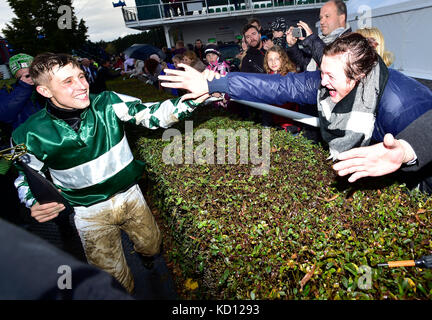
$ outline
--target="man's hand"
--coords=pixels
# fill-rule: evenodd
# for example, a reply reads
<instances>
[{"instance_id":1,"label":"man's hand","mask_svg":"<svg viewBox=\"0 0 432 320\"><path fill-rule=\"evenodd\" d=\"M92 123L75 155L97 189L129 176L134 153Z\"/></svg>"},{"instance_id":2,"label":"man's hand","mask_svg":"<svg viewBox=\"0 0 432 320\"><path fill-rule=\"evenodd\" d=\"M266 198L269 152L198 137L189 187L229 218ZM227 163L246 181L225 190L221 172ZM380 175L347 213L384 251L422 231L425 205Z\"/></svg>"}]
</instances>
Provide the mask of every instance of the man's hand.
<instances>
[{"instance_id":1,"label":"man's hand","mask_svg":"<svg viewBox=\"0 0 432 320\"><path fill-rule=\"evenodd\" d=\"M65 209L64 205L60 203L54 202L44 204L40 205L37 201L36 204L31 207L31 216L41 223L44 222L51 220L57 217L59 213Z\"/></svg>"},{"instance_id":2,"label":"man's hand","mask_svg":"<svg viewBox=\"0 0 432 320\"><path fill-rule=\"evenodd\" d=\"M333 165L333 169L337 171L338 175L343 176L351 174L348 180L349 182L353 182L361 178L369 176L382 176L394 172L400 168L403 163L407 163L415 158L415 153L409 144L402 140L397 140L390 134L386 134L383 142L370 146L351 149L338 155L339 162Z\"/></svg>"},{"instance_id":3,"label":"man's hand","mask_svg":"<svg viewBox=\"0 0 432 320\"><path fill-rule=\"evenodd\" d=\"M299 27L305 30L306 34L306 37L307 37L314 33L313 32L309 26L308 25L308 24L300 20L298 24L297 23L298 27ZM303 40L306 38L304 37L302 37L298 39Z\"/></svg>"},{"instance_id":4,"label":"man's hand","mask_svg":"<svg viewBox=\"0 0 432 320\"><path fill-rule=\"evenodd\" d=\"M167 82L161 82L161 86L171 88L176 88L189 90L191 93L187 94L183 96L182 100L192 99L196 99L208 94L208 87L207 80L204 75L204 74L187 65L182 63L178 66L184 68L184 71L180 70L164 69L165 75L160 75L159 79Z\"/></svg>"}]
</instances>

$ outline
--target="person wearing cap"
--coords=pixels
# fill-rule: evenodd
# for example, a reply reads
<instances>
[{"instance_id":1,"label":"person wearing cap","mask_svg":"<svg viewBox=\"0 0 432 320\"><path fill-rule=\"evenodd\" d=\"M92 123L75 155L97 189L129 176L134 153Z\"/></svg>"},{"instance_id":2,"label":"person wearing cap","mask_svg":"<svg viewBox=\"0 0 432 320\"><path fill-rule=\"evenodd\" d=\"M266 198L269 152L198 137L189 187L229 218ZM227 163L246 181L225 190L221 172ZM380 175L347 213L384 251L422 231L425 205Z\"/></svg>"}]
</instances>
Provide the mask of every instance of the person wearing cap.
<instances>
[{"instance_id":1,"label":"person wearing cap","mask_svg":"<svg viewBox=\"0 0 432 320\"><path fill-rule=\"evenodd\" d=\"M228 73L230 68L226 61L219 61L221 54L219 50L217 45L213 43L211 43L206 46L205 50L205 54L206 60L208 64L206 68L207 69L211 70L218 73L223 76L227 74Z\"/></svg>"},{"instance_id":2,"label":"person wearing cap","mask_svg":"<svg viewBox=\"0 0 432 320\"><path fill-rule=\"evenodd\" d=\"M33 57L24 53L20 53L11 57L9 61L9 67L12 75L17 79L16 83L10 86L6 86L0 89L0 121L9 125L14 129L24 122L33 114L41 109L41 105L39 102L39 97L35 90L34 84L29 72L29 68L32 61Z\"/></svg>"},{"instance_id":3,"label":"person wearing cap","mask_svg":"<svg viewBox=\"0 0 432 320\"><path fill-rule=\"evenodd\" d=\"M217 44L211 43L206 46L205 51L205 56L208 64L206 68L220 74L221 76L225 76L229 72L230 68L226 61L219 61L221 54L218 48ZM225 94L221 94L217 93L213 96L217 97L221 97L224 99L221 101L217 101L213 104L216 106L227 108L227 100L228 96Z\"/></svg>"}]
</instances>

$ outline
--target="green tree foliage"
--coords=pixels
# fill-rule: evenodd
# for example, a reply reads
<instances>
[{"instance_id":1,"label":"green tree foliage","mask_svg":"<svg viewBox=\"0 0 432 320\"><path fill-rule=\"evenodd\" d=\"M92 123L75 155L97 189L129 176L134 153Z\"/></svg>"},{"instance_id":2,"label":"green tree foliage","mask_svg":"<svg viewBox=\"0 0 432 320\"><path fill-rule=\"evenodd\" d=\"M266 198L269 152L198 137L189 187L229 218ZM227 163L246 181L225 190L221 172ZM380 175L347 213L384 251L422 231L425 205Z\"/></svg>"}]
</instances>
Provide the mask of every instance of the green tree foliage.
<instances>
[{"instance_id":1,"label":"green tree foliage","mask_svg":"<svg viewBox=\"0 0 432 320\"><path fill-rule=\"evenodd\" d=\"M7 0L16 15L6 27L2 30L9 42L17 52L23 52L34 55L43 52L71 52L72 49L80 47L87 40L87 28L83 19L78 22L74 12L71 0L53 0L49 1L31 0ZM58 10L62 6L69 6L71 15L66 11Z\"/></svg>"},{"instance_id":2,"label":"green tree foliage","mask_svg":"<svg viewBox=\"0 0 432 320\"><path fill-rule=\"evenodd\" d=\"M155 28L148 31L144 31L141 33L128 35L124 37L119 38L111 42L116 49L117 54L123 51L129 47L134 44L150 44L156 47L161 48L166 45L164 34L162 28Z\"/></svg>"}]
</instances>

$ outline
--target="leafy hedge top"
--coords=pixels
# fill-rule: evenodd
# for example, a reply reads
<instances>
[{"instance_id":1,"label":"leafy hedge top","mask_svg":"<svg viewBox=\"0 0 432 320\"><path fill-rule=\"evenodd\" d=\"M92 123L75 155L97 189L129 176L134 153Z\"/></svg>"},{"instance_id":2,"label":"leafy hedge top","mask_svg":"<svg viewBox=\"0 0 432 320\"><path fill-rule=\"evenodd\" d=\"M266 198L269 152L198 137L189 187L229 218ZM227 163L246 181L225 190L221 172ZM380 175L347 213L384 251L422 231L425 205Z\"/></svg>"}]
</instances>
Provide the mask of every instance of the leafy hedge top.
<instances>
[{"instance_id":1,"label":"leafy hedge top","mask_svg":"<svg viewBox=\"0 0 432 320\"><path fill-rule=\"evenodd\" d=\"M198 283L198 289L184 292L184 298L245 299L430 299L432 295L432 271L416 268L379 269L375 264L391 260L409 260L432 252L431 217L432 204L429 198L415 192L410 193L403 185L391 184L385 179L371 179L352 185L336 177L327 160L328 153L301 136L293 136L282 131L271 130L271 164L269 174L262 176L250 176L252 164L193 164L167 165L162 162L162 150L171 143L161 139L163 130L152 131L134 128L134 134L140 134L136 152L148 165L148 177L152 186L154 202L161 210L174 242L169 250L171 258L182 270L184 279L191 278ZM210 107L202 107L194 113L191 119L195 130L206 128L216 133L217 129L258 128L254 123L231 119L231 115ZM371 280L369 288L364 271L371 267ZM184 132L185 123L181 123L175 127Z\"/></svg>"}]
</instances>

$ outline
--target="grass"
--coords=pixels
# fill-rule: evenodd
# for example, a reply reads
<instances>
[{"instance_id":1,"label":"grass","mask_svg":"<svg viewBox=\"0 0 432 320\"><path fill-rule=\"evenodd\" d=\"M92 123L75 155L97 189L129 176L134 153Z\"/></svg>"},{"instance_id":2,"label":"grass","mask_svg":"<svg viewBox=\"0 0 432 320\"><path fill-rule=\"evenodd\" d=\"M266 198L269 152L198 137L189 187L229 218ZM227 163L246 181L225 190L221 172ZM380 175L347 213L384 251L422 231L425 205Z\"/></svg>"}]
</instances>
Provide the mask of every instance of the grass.
<instances>
[{"instance_id":1,"label":"grass","mask_svg":"<svg viewBox=\"0 0 432 320\"><path fill-rule=\"evenodd\" d=\"M163 150L172 143L161 139L164 130L150 130L128 126L128 133L136 145L135 154L147 163L148 198L155 210L155 214L164 233L167 257L176 277L178 289L182 298L189 299L432 299L432 271L416 268L378 268L377 263L393 260L410 260L432 252L432 201L423 194L409 191L404 185L390 178L365 179L352 185L335 175L327 159L329 153L320 146L315 145L300 135L295 137L282 131L271 130L270 151L271 166L267 175L251 175L252 164L184 164L168 165L162 159ZM195 111L191 118L195 130L207 129L216 134L218 129L257 129L261 131L261 127L251 122L236 120L231 114L207 105ZM109 84L115 91L140 97L144 101L157 101L170 96L153 90L136 81L120 79ZM183 135L184 146L185 123L180 123L175 126Z\"/></svg>"}]
</instances>

